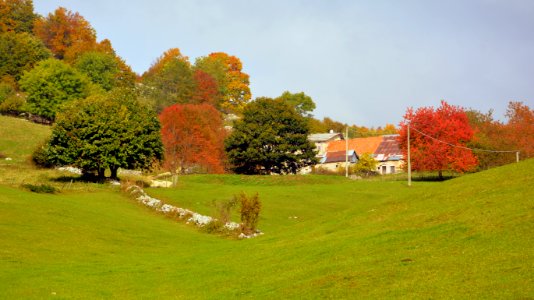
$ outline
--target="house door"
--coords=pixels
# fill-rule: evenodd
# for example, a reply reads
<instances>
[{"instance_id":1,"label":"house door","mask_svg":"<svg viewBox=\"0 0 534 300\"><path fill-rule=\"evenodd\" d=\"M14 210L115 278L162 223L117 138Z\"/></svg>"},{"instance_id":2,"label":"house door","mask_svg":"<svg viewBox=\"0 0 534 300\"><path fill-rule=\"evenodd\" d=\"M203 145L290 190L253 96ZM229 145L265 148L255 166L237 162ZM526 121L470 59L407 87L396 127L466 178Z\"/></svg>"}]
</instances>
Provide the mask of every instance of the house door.
<instances>
[{"instance_id":1,"label":"house door","mask_svg":"<svg viewBox=\"0 0 534 300\"><path fill-rule=\"evenodd\" d=\"M382 166L382 169L381 174L387 174L387 166Z\"/></svg>"}]
</instances>

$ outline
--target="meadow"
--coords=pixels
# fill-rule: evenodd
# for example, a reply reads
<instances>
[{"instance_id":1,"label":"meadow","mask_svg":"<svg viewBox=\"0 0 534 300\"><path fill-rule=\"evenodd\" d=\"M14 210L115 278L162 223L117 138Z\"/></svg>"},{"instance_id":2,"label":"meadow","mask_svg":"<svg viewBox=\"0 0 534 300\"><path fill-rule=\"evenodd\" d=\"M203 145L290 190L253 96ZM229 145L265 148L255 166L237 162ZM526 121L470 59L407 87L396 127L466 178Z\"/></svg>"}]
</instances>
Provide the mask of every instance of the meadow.
<instances>
[{"instance_id":1,"label":"meadow","mask_svg":"<svg viewBox=\"0 0 534 300\"><path fill-rule=\"evenodd\" d=\"M113 185L77 182L67 186L60 179L66 174L52 170L37 170L27 160L33 148L50 134L48 128L11 118L0 117L0 151L14 158L0 164L0 299L84 299L89 298L142 299L328 298L418 298L499 298L526 299L534 297L534 174L534 159L478 173L466 175L443 182L415 182L409 188L404 181L370 180L353 181L333 176L264 176L208 175L180 176L178 187L167 189L145 189L152 197L205 214L215 215L214 201L226 201L239 192L259 193L263 208L258 226L265 234L254 239L238 240L205 233L189 225L175 221L138 204ZM56 194L36 194L20 188L22 182L48 182L62 191ZM18 134L13 127L29 126Z\"/></svg>"}]
</instances>

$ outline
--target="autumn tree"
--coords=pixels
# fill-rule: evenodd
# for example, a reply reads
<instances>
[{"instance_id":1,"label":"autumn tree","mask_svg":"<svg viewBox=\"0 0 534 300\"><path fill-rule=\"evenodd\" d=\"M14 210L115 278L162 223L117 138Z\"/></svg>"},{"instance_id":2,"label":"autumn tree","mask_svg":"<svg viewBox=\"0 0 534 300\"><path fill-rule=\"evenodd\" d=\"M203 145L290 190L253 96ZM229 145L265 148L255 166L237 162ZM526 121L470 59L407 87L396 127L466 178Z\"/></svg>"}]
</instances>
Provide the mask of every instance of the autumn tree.
<instances>
[{"instance_id":1,"label":"autumn tree","mask_svg":"<svg viewBox=\"0 0 534 300\"><path fill-rule=\"evenodd\" d=\"M191 102L195 104L199 104L206 103L215 106L217 105L219 97L217 83L213 77L207 73L203 71L199 70L195 70L193 75L194 79L195 86L191 101Z\"/></svg>"},{"instance_id":2,"label":"autumn tree","mask_svg":"<svg viewBox=\"0 0 534 300\"><path fill-rule=\"evenodd\" d=\"M305 117L312 117L311 113L315 110L316 106L314 102L311 97L307 95L303 92L297 93L290 93L289 91L285 91L282 95L277 98L282 100L294 107L296 111L300 114Z\"/></svg>"},{"instance_id":3,"label":"autumn tree","mask_svg":"<svg viewBox=\"0 0 534 300\"><path fill-rule=\"evenodd\" d=\"M143 83L148 87L147 92L149 97L155 99L157 111L160 111L170 105L178 103L189 103L193 97L195 86L195 82L191 65L189 61L188 57L182 55L178 48L173 48L168 50L161 56L152 65L149 70L144 73L142 77Z\"/></svg>"},{"instance_id":4,"label":"autumn tree","mask_svg":"<svg viewBox=\"0 0 534 300\"><path fill-rule=\"evenodd\" d=\"M309 132L306 120L282 99L258 98L246 106L243 112L243 118L236 122L232 132L225 142L225 146L228 157L234 168L235 172L246 174L281 174L296 173L302 168L316 163L314 147L307 139Z\"/></svg>"},{"instance_id":5,"label":"autumn tree","mask_svg":"<svg viewBox=\"0 0 534 300\"><path fill-rule=\"evenodd\" d=\"M49 58L51 54L41 41L28 33L5 32L0 34L0 77L9 76L18 82L24 71L29 71L40 61Z\"/></svg>"},{"instance_id":6,"label":"autumn tree","mask_svg":"<svg viewBox=\"0 0 534 300\"><path fill-rule=\"evenodd\" d=\"M99 180L104 179L106 169L110 170L112 178L117 178L117 172L119 168L135 169L149 169L157 161L162 159L163 151L160 134L160 124L156 114L149 108L137 101L135 93L128 89L115 89L108 93L95 95L85 99L71 102L58 115L52 131L52 135L49 143L45 150L48 161L54 165L72 165L82 169L85 174L96 174Z\"/></svg>"},{"instance_id":7,"label":"autumn tree","mask_svg":"<svg viewBox=\"0 0 534 300\"><path fill-rule=\"evenodd\" d=\"M31 33L33 29L34 22L37 16L34 12L33 1L31 0L0 0L0 33L6 32L10 32L23 33L21 32Z\"/></svg>"},{"instance_id":8,"label":"autumn tree","mask_svg":"<svg viewBox=\"0 0 534 300\"><path fill-rule=\"evenodd\" d=\"M47 17L38 18L35 23L34 30L35 35L41 39L44 43L52 52L57 59L64 59L69 62L73 62L81 53L93 50L97 47L96 37L96 33L88 21L76 12L72 12L60 6L54 13L49 13Z\"/></svg>"},{"instance_id":9,"label":"autumn tree","mask_svg":"<svg viewBox=\"0 0 534 300\"><path fill-rule=\"evenodd\" d=\"M511 141L515 141L516 149L520 151L522 158L529 158L534 157L534 110L527 105L521 102L515 102L513 101L509 103L506 114L508 121L506 125L507 138Z\"/></svg>"},{"instance_id":10,"label":"autumn tree","mask_svg":"<svg viewBox=\"0 0 534 300\"><path fill-rule=\"evenodd\" d=\"M239 58L227 54L222 52L216 52L203 57L197 58L195 65L195 69L200 70L212 76L215 80L217 84L219 95L219 102L217 106L220 110L226 113L240 113L251 98L251 94L249 86L249 75L242 71L242 64Z\"/></svg>"},{"instance_id":11,"label":"autumn tree","mask_svg":"<svg viewBox=\"0 0 534 300\"><path fill-rule=\"evenodd\" d=\"M165 152L165 158L164 165L173 175L178 171L183 174L189 172L193 169L210 173L224 173L224 145L223 143L225 135L221 115L213 106L206 104L175 104L164 109L160 116L160 121L162 125L161 133Z\"/></svg>"},{"instance_id":12,"label":"autumn tree","mask_svg":"<svg viewBox=\"0 0 534 300\"><path fill-rule=\"evenodd\" d=\"M88 79L71 66L61 61L51 58L38 63L35 68L25 74L21 79L19 83L23 91L27 92L27 100L29 112L43 117L49 120L54 120L56 113L61 105L66 102L87 97L90 93L90 83Z\"/></svg>"},{"instance_id":13,"label":"autumn tree","mask_svg":"<svg viewBox=\"0 0 534 300\"><path fill-rule=\"evenodd\" d=\"M462 108L450 105L444 101L441 101L441 106L435 110L433 107L421 107L414 111L411 107L408 109L403 120L400 124L400 133L399 142L404 155L407 157L407 135L408 123L410 127L411 161L413 170L422 171L437 171L440 179L444 178L442 172L446 170L453 170L459 172L471 170L477 165L477 161L471 150L464 148L473 136L473 131L469 125L468 119L465 112Z\"/></svg>"}]
</instances>

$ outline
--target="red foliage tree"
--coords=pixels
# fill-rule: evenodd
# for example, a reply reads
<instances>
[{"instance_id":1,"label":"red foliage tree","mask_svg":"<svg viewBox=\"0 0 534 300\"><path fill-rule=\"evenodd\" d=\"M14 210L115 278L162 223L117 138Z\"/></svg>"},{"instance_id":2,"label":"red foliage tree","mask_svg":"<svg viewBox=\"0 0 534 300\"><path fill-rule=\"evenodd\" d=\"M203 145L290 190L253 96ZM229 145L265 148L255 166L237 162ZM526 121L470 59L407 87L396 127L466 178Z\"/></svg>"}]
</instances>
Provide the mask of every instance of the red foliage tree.
<instances>
[{"instance_id":1,"label":"red foliage tree","mask_svg":"<svg viewBox=\"0 0 534 300\"><path fill-rule=\"evenodd\" d=\"M534 156L534 110L521 102L509 102L506 116L508 119L508 123L506 124L507 140L515 142L516 149L520 150L522 158L529 158Z\"/></svg>"},{"instance_id":2,"label":"red foliage tree","mask_svg":"<svg viewBox=\"0 0 534 300\"><path fill-rule=\"evenodd\" d=\"M207 73L197 69L194 73L195 89L192 98L192 102L197 104L206 103L215 106L217 105L219 96L217 82L212 76Z\"/></svg>"},{"instance_id":3,"label":"red foliage tree","mask_svg":"<svg viewBox=\"0 0 534 300\"><path fill-rule=\"evenodd\" d=\"M399 140L403 153L407 158L407 125L410 124L410 129L411 159L412 169L420 171L437 171L441 180L443 178L442 171L447 170L453 170L459 172L464 172L472 169L477 166L477 161L471 150L463 148L472 138L474 133L469 124L467 116L463 109L459 107L450 105L444 101L441 101L441 106L437 109L430 107L425 107L419 108L415 111L411 108L408 109L403 121L400 124L400 135Z\"/></svg>"},{"instance_id":4,"label":"red foliage tree","mask_svg":"<svg viewBox=\"0 0 534 300\"><path fill-rule=\"evenodd\" d=\"M225 134L221 114L213 106L206 104L175 104L164 109L160 115L160 119L162 126L162 139L165 151L165 157L164 166L174 174L178 171L183 174L192 168L201 168L201 170L211 173L224 173L224 140Z\"/></svg>"}]
</instances>

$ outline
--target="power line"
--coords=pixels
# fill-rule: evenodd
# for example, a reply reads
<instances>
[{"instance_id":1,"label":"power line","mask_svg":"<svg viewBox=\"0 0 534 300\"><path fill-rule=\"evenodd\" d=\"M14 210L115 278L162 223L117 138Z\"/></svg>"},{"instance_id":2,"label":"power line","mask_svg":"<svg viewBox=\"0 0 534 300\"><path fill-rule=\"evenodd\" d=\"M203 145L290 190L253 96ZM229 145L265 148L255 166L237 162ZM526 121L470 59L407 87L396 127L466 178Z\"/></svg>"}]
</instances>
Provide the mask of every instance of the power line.
<instances>
[{"instance_id":1,"label":"power line","mask_svg":"<svg viewBox=\"0 0 534 300\"><path fill-rule=\"evenodd\" d=\"M502 153L516 153L520 151L518 150L490 150L477 148L473 148L457 145L443 141L427 134L418 130L418 129L412 127L411 129L421 134L422 135L441 143L454 147L468 150L481 152Z\"/></svg>"}]
</instances>

